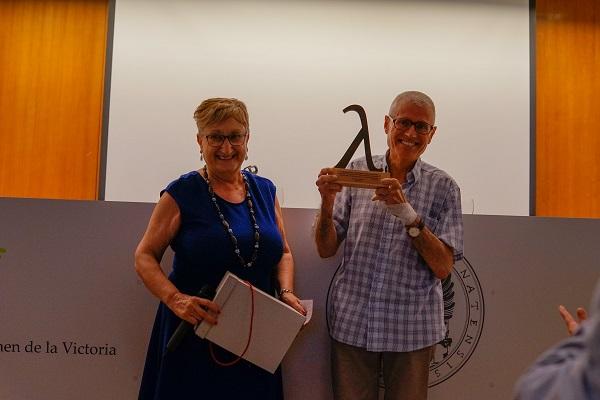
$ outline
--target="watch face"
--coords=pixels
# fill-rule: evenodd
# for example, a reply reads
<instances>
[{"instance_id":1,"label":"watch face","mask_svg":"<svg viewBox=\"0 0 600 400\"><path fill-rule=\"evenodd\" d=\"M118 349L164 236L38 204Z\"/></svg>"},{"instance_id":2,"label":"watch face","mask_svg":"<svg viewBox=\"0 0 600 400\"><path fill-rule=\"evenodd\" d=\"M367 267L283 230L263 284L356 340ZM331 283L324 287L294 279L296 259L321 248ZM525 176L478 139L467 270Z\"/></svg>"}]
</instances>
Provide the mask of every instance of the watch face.
<instances>
[{"instance_id":1,"label":"watch face","mask_svg":"<svg viewBox=\"0 0 600 400\"><path fill-rule=\"evenodd\" d=\"M409 236L414 238L420 235L421 229L418 227L410 227L408 230L408 234Z\"/></svg>"}]
</instances>

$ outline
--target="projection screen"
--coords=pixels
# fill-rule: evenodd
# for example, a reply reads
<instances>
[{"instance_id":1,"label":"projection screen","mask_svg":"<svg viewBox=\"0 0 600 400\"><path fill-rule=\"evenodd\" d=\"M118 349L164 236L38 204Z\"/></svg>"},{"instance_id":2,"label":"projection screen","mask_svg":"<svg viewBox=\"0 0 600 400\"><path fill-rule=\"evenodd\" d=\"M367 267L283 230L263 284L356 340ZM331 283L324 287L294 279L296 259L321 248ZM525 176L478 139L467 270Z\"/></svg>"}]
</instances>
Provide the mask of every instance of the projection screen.
<instances>
[{"instance_id":1,"label":"projection screen","mask_svg":"<svg viewBox=\"0 0 600 400\"><path fill-rule=\"evenodd\" d=\"M123 201L157 201L159 190L179 175L201 167L192 116L196 106L207 97L236 97L246 102L250 112L249 164L258 165L260 174L274 180L282 206L316 208L320 200L314 184L319 169L336 164L361 128L357 114L341 112L349 104L360 104L366 109L373 152L379 155L387 149L383 123L394 95L405 90L422 90L436 101L438 129L423 159L449 172L462 188L463 213L513 215L529 215L530 94L529 43L529 4L528 0L468 1L269 1L150 1L118 0L116 4L106 173L105 200ZM354 156L365 155L361 145Z\"/></svg>"}]
</instances>

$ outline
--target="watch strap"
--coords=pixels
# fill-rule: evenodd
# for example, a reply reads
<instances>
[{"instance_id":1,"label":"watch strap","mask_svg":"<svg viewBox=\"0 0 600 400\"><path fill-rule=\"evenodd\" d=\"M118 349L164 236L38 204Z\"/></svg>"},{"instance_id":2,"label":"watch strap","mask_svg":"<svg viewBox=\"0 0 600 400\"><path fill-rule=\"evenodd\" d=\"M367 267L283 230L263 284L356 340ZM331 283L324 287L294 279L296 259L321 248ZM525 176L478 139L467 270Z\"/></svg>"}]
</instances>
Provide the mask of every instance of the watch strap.
<instances>
[{"instance_id":1,"label":"watch strap","mask_svg":"<svg viewBox=\"0 0 600 400\"><path fill-rule=\"evenodd\" d=\"M406 225L405 227L407 230L412 227L415 227L420 229L421 230L424 228L425 224L424 225L424 220L419 216L417 216L416 220L412 223L410 225Z\"/></svg>"}]
</instances>

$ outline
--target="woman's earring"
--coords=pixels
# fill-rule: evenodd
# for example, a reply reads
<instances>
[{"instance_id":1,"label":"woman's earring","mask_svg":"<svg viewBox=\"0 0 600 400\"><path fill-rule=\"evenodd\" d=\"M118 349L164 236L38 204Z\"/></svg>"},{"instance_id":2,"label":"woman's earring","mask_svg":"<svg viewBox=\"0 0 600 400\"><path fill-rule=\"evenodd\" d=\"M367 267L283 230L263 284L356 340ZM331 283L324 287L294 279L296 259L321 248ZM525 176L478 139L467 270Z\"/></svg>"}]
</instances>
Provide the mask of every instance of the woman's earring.
<instances>
[{"instance_id":1,"label":"woman's earring","mask_svg":"<svg viewBox=\"0 0 600 400\"><path fill-rule=\"evenodd\" d=\"M200 159L202 162L203 158L203 152L200 152Z\"/></svg>"},{"instance_id":2,"label":"woman's earring","mask_svg":"<svg viewBox=\"0 0 600 400\"><path fill-rule=\"evenodd\" d=\"M246 151L245 160L248 160L248 153L247 155L248 151L248 149L246 146Z\"/></svg>"}]
</instances>

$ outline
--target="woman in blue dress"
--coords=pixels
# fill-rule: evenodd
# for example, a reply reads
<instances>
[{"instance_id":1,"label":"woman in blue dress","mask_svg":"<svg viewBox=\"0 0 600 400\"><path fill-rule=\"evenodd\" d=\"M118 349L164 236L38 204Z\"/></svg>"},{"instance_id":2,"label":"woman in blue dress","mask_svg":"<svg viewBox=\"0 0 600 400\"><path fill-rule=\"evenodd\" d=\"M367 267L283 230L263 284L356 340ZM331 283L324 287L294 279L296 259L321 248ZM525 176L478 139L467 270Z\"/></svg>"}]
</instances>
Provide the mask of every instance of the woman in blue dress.
<instances>
[{"instance_id":1,"label":"woman in blue dress","mask_svg":"<svg viewBox=\"0 0 600 400\"><path fill-rule=\"evenodd\" d=\"M212 324L218 323L218 306L210 300L195 296L205 284L215 289L227 270L267 293L279 292L280 299L301 313L305 311L293 291L294 262L285 235L282 216L274 185L269 180L241 170L242 162L246 159L249 136L249 121L246 106L238 99L214 98L203 101L193 114L198 128L197 140L205 167L185 174L169 184L163 191L150 219L147 229L135 252L135 268L145 285L160 302L150 340L139 396L142 400L177 399L282 399L281 370L272 374L244 360L229 367L220 366L210 354L208 342L192 334L186 335L174 350L166 352L166 345L182 319L194 325L203 320ZM174 250L173 270L167 278L159 264L167 246ZM222 360L235 358L229 353L217 347L216 356Z\"/></svg>"}]
</instances>

